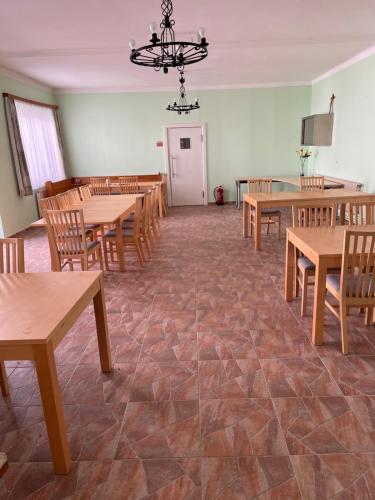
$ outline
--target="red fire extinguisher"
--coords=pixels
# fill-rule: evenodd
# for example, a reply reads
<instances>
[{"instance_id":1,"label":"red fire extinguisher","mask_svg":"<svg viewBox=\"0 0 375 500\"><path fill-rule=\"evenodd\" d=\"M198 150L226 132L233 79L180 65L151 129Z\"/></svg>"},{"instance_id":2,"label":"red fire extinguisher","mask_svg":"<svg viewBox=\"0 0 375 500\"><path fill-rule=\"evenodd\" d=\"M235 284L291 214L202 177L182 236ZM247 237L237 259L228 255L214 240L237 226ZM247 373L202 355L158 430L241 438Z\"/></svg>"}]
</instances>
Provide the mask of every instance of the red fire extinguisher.
<instances>
[{"instance_id":1,"label":"red fire extinguisher","mask_svg":"<svg viewBox=\"0 0 375 500\"><path fill-rule=\"evenodd\" d=\"M224 203L224 189L222 185L218 185L220 186L215 187L213 192L215 200L217 205L223 205Z\"/></svg>"}]
</instances>

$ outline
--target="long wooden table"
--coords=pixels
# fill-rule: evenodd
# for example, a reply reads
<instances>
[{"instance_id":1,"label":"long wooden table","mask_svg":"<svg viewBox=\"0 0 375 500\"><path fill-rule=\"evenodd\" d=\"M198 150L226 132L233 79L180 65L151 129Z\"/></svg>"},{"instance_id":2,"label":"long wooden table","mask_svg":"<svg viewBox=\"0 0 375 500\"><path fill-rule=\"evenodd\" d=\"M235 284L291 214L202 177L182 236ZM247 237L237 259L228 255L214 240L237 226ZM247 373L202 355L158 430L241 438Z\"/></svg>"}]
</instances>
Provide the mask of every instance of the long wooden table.
<instances>
[{"instance_id":1,"label":"long wooden table","mask_svg":"<svg viewBox=\"0 0 375 500\"><path fill-rule=\"evenodd\" d=\"M144 193L148 191L157 185L159 187L158 194L158 209L159 215L162 219L165 213L163 207L163 196L162 189L163 181L139 181L138 184L139 192ZM115 193L119 193L119 183L111 182L110 186L111 192Z\"/></svg>"},{"instance_id":2,"label":"long wooden table","mask_svg":"<svg viewBox=\"0 0 375 500\"><path fill-rule=\"evenodd\" d=\"M94 196L88 200L82 201L78 204L74 205L73 208L78 208L82 209L85 224L115 225L116 231L116 241L119 264L119 271L125 271L125 259L123 246L122 223L135 209L136 198L143 195L105 195L101 196ZM56 271L60 269L56 258L51 253L51 270ZM31 227L46 227L46 223L44 219L40 219L31 224Z\"/></svg>"},{"instance_id":3,"label":"long wooden table","mask_svg":"<svg viewBox=\"0 0 375 500\"><path fill-rule=\"evenodd\" d=\"M355 202L365 202L374 200L375 196L367 193L345 189L330 189L328 190L322 190L318 192L309 192L305 191L291 192L255 193L243 195L243 236L248 238L249 222L249 206L253 207L255 211L255 246L256 250L261 250L261 215L262 209L280 207L290 207L294 205L300 206L309 203L330 202L335 203L340 206L340 219L341 225L344 221L345 211L345 204L350 201Z\"/></svg>"},{"instance_id":4,"label":"long wooden table","mask_svg":"<svg viewBox=\"0 0 375 500\"><path fill-rule=\"evenodd\" d=\"M326 288L326 276L328 268L340 268L342 259L344 235L345 230L368 230L375 231L375 225L347 226L342 225L333 227L287 228L286 256L285 273L285 297L286 301L292 301L294 289L295 257L294 249L296 248L312 261L316 267L315 276L312 333L312 342L316 345L321 345L323 342L323 334Z\"/></svg>"},{"instance_id":5,"label":"long wooden table","mask_svg":"<svg viewBox=\"0 0 375 500\"><path fill-rule=\"evenodd\" d=\"M300 184L300 176L271 176L273 182L285 183L299 188ZM241 184L247 184L248 179L251 179L251 176L247 177L239 177L235 178L236 194L236 207L240 210L241 192ZM335 181L329 180L325 178L324 183L324 189L338 189L344 187L343 183Z\"/></svg>"},{"instance_id":6,"label":"long wooden table","mask_svg":"<svg viewBox=\"0 0 375 500\"><path fill-rule=\"evenodd\" d=\"M35 366L54 466L56 474L67 474L71 466L71 461L57 375L54 352L81 313L92 300L94 304L101 368L104 373L112 370L112 365L103 288L103 272L95 271L63 273L25 273L0 275L0 360L32 360Z\"/></svg>"}]
</instances>

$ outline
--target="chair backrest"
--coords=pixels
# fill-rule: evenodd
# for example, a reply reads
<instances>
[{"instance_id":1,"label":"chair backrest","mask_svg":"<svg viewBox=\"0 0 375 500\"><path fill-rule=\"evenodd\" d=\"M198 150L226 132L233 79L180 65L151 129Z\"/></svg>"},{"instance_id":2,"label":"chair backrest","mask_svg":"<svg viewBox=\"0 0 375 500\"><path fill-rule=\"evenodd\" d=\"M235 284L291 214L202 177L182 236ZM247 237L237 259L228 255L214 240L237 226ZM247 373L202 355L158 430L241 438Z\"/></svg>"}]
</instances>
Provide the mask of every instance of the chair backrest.
<instances>
[{"instance_id":1,"label":"chair backrest","mask_svg":"<svg viewBox=\"0 0 375 500\"><path fill-rule=\"evenodd\" d=\"M0 240L0 274L5 273L22 273L25 271L24 258L24 240L21 238L4 238Z\"/></svg>"},{"instance_id":2,"label":"chair backrest","mask_svg":"<svg viewBox=\"0 0 375 500\"><path fill-rule=\"evenodd\" d=\"M300 190L303 191L319 191L324 189L324 176L300 176Z\"/></svg>"},{"instance_id":3,"label":"chair backrest","mask_svg":"<svg viewBox=\"0 0 375 500\"><path fill-rule=\"evenodd\" d=\"M56 199L58 206L59 209L62 210L68 209L72 207L72 203L69 194L68 190L67 192L66 192L56 195Z\"/></svg>"},{"instance_id":4,"label":"chair backrest","mask_svg":"<svg viewBox=\"0 0 375 500\"><path fill-rule=\"evenodd\" d=\"M90 186L91 194L94 195L109 195L111 194L111 190L110 181L107 177L91 177L90 180Z\"/></svg>"},{"instance_id":5,"label":"chair backrest","mask_svg":"<svg viewBox=\"0 0 375 500\"><path fill-rule=\"evenodd\" d=\"M118 181L121 194L138 194L139 190L138 181L138 177L134 176L130 176L126 177L118 177Z\"/></svg>"},{"instance_id":6,"label":"chair backrest","mask_svg":"<svg viewBox=\"0 0 375 500\"><path fill-rule=\"evenodd\" d=\"M293 227L311 227L332 226L336 225L337 204L329 204L319 205L309 204L302 206L292 206L293 223Z\"/></svg>"},{"instance_id":7,"label":"chair backrest","mask_svg":"<svg viewBox=\"0 0 375 500\"><path fill-rule=\"evenodd\" d=\"M259 178L255 179L248 179L247 183L248 185L248 193L271 193L272 191L272 178Z\"/></svg>"},{"instance_id":8,"label":"chair backrest","mask_svg":"<svg viewBox=\"0 0 375 500\"><path fill-rule=\"evenodd\" d=\"M369 301L375 305L375 275L374 271L375 265L375 231L356 231L346 230L344 238L343 252L341 272L341 279L340 296L354 300Z\"/></svg>"},{"instance_id":9,"label":"chair backrest","mask_svg":"<svg viewBox=\"0 0 375 500\"><path fill-rule=\"evenodd\" d=\"M52 197L42 198L39 200L39 204L40 210L43 216L44 217L46 216L44 215L47 210L58 210L59 206L57 201L56 196L50 196Z\"/></svg>"},{"instance_id":10,"label":"chair backrest","mask_svg":"<svg viewBox=\"0 0 375 500\"><path fill-rule=\"evenodd\" d=\"M83 213L81 209L74 209L70 210L54 210L46 212L46 217L47 227L51 241L53 241L60 257L70 257L74 255L83 255L87 253L87 243L85 235L85 228L84 224Z\"/></svg>"},{"instance_id":11,"label":"chair backrest","mask_svg":"<svg viewBox=\"0 0 375 500\"><path fill-rule=\"evenodd\" d=\"M78 188L74 188L66 192L67 196L68 195L71 205L75 205L80 204L81 200L80 193Z\"/></svg>"},{"instance_id":12,"label":"chair backrest","mask_svg":"<svg viewBox=\"0 0 375 500\"><path fill-rule=\"evenodd\" d=\"M84 185L79 187L79 189L82 201L83 200L87 200L92 198L91 190L91 186L88 184L89 185Z\"/></svg>"},{"instance_id":13,"label":"chair backrest","mask_svg":"<svg viewBox=\"0 0 375 500\"><path fill-rule=\"evenodd\" d=\"M362 203L348 203L348 213L349 225L357 225L370 224L374 224L375 219L374 215L375 205L375 200L370 202Z\"/></svg>"}]
</instances>

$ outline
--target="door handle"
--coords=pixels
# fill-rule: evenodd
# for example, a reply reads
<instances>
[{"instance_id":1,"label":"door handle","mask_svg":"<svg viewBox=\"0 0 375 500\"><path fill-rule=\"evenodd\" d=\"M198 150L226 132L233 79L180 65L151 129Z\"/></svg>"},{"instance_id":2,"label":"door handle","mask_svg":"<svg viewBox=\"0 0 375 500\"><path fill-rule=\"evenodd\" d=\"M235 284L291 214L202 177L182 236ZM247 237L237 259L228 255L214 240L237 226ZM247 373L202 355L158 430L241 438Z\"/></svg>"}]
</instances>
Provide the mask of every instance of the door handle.
<instances>
[{"instance_id":1,"label":"door handle","mask_svg":"<svg viewBox=\"0 0 375 500\"><path fill-rule=\"evenodd\" d=\"M175 155L171 155L171 166L172 176L173 178L176 177L175 163L176 159L177 159Z\"/></svg>"}]
</instances>

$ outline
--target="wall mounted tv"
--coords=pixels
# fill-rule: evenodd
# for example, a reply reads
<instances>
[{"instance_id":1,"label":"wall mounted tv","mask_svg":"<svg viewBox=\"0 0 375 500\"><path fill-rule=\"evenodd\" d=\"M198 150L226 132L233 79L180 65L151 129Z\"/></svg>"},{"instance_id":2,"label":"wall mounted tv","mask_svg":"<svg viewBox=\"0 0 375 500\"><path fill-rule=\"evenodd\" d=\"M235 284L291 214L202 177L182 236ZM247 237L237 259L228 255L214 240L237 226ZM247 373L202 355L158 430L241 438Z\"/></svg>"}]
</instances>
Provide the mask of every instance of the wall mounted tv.
<instances>
[{"instance_id":1,"label":"wall mounted tv","mask_svg":"<svg viewBox=\"0 0 375 500\"><path fill-rule=\"evenodd\" d=\"M301 137L301 145L308 146L328 146L332 144L332 139L333 123L334 113L328 114L317 114L302 118Z\"/></svg>"}]
</instances>

